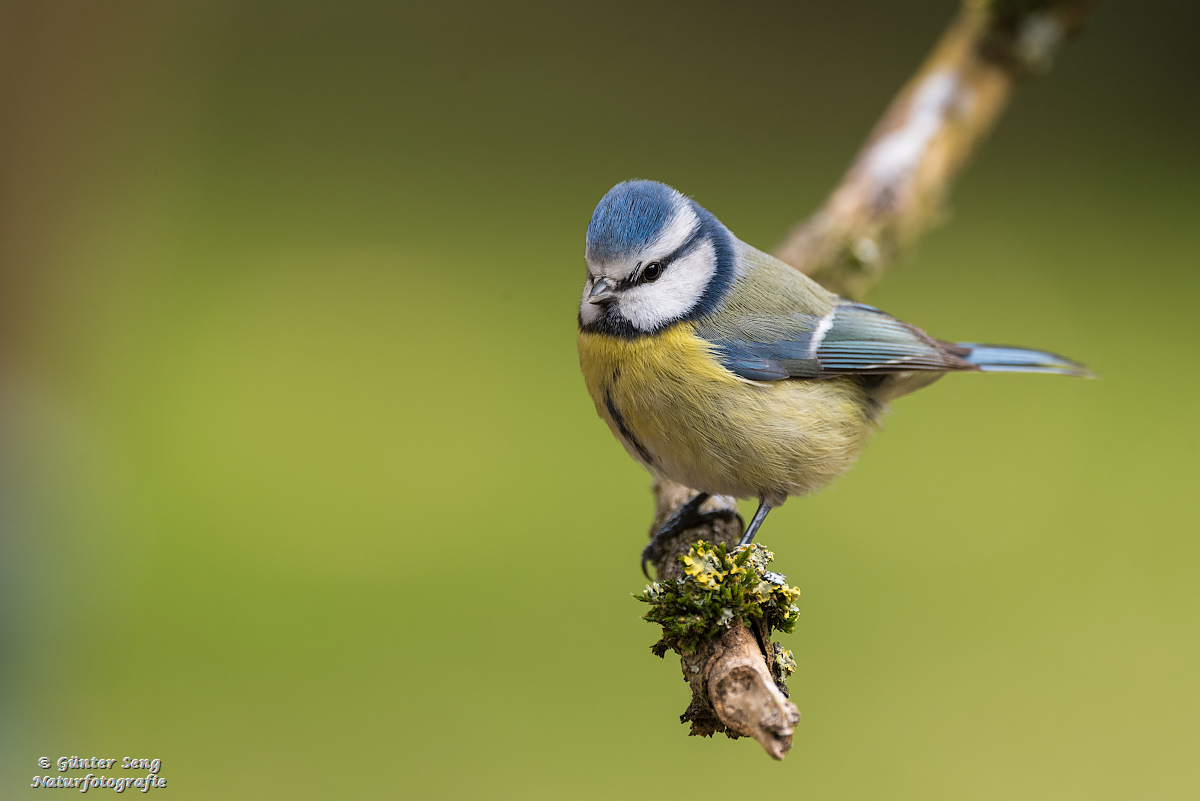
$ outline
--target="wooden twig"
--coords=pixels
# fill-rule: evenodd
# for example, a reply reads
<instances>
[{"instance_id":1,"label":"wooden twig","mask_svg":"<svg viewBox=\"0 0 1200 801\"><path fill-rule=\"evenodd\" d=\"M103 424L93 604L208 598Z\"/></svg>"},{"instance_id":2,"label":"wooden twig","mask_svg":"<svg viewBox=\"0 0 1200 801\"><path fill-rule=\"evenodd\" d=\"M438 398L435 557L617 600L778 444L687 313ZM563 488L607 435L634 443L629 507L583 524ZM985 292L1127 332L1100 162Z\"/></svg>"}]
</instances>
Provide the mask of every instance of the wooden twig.
<instances>
[{"instance_id":1,"label":"wooden twig","mask_svg":"<svg viewBox=\"0 0 1200 801\"><path fill-rule=\"evenodd\" d=\"M1005 109L1014 85L1022 77L1047 70L1062 39L1079 30L1093 4L1092 0L1061 0L1057 2L1021 2L1017 0L967 1L921 68L896 96L829 200L810 219L798 225L777 250L777 255L836 293L859 300L900 253L941 218L943 202L953 179Z\"/></svg>"},{"instance_id":2,"label":"wooden twig","mask_svg":"<svg viewBox=\"0 0 1200 801\"><path fill-rule=\"evenodd\" d=\"M1001 114L1018 79L1047 70L1062 41L1082 28L1095 0L967 0L927 60L895 98L835 190L820 210L793 230L777 250L777 255L836 293L860 299L904 250L939 220L950 184ZM680 659L694 697L682 719L692 723L692 734L708 735L718 731L756 738L772 758L781 759L790 748L799 713L776 684L768 667L772 646L761 633L736 624ZM698 540L735 546L742 532L741 518L721 519L682 533L653 563L661 580L679 576L678 558ZM655 484L656 514L652 532L696 491L661 479ZM713 497L701 510L737 509L733 498Z\"/></svg>"},{"instance_id":3,"label":"wooden twig","mask_svg":"<svg viewBox=\"0 0 1200 801\"><path fill-rule=\"evenodd\" d=\"M681 666L693 692L693 700L680 720L692 724L691 734L704 736L719 732L754 737L774 759L782 759L791 748L794 728L800 717L799 711L778 686L767 665L757 632L746 626L736 623L716 638L701 643L695 652L681 656Z\"/></svg>"}]
</instances>

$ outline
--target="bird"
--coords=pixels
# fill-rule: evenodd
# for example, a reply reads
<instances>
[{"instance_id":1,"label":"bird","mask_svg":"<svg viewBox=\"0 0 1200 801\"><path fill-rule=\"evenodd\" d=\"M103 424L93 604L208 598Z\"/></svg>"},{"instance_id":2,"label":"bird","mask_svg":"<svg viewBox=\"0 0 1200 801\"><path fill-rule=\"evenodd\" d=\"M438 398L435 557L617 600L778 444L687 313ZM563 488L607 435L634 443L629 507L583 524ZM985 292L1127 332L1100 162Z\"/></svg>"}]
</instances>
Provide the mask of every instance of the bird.
<instances>
[{"instance_id":1,"label":"bird","mask_svg":"<svg viewBox=\"0 0 1200 801\"><path fill-rule=\"evenodd\" d=\"M848 472L893 400L930 384L949 372L1025 372L1089 376L1086 366L1050 352L1024 348L939 340L877 308L836 295L791 266L742 241L700 204L664 183L634 179L613 186L598 203L588 225L585 244L586 277L578 315L577 341L581 370L598 413L630 455L655 476L677 482L698 492L656 530L642 554L642 569L672 537L708 518L698 510L712 494L757 499L759 504L738 546L750 545L769 513L792 496L810 495Z\"/></svg>"}]
</instances>

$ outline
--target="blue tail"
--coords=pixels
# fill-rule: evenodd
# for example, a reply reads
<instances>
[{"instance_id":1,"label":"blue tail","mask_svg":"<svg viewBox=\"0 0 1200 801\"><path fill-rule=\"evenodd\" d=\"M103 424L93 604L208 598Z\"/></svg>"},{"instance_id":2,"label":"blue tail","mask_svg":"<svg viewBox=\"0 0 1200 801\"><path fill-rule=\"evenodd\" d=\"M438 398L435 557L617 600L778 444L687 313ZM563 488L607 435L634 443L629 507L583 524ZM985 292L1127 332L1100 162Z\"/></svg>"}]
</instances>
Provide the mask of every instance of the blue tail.
<instances>
[{"instance_id":1,"label":"blue tail","mask_svg":"<svg viewBox=\"0 0 1200 801\"><path fill-rule=\"evenodd\" d=\"M1086 366L1053 353L1013 347L971 343L956 343L959 347L970 351L961 357L982 371L997 372L1033 372L1057 374L1094 378L1094 374Z\"/></svg>"}]
</instances>

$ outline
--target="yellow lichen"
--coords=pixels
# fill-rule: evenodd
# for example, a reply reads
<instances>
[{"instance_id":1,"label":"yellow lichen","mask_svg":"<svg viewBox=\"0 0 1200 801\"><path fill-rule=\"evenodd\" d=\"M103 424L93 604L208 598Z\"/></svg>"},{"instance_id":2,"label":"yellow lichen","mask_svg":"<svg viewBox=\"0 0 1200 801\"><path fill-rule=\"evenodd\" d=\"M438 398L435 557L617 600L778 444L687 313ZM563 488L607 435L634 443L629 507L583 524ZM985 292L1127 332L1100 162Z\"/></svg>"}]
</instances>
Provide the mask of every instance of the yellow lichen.
<instances>
[{"instance_id":1,"label":"yellow lichen","mask_svg":"<svg viewBox=\"0 0 1200 801\"><path fill-rule=\"evenodd\" d=\"M774 555L768 549L756 544L730 552L724 545L712 545L702 541L695 543L680 559L684 574L678 579L651 584L636 598L652 606L644 619L663 625L663 638L652 647L660 657L669 649L685 652L693 650L699 641L737 623L757 623L766 633L773 629L789 633L794 627L799 611L795 603L801 591L787 585L784 576L766 570Z\"/></svg>"}]
</instances>

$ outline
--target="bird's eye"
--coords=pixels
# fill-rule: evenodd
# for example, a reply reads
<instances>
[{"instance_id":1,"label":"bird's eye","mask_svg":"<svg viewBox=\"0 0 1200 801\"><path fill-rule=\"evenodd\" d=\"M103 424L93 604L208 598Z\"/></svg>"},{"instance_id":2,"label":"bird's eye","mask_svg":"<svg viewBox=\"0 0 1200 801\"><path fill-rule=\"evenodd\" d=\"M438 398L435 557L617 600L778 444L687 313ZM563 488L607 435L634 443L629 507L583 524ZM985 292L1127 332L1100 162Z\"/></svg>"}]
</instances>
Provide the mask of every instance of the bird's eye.
<instances>
[{"instance_id":1,"label":"bird's eye","mask_svg":"<svg viewBox=\"0 0 1200 801\"><path fill-rule=\"evenodd\" d=\"M664 266L662 262L655 261L647 264L642 272L641 277L645 282L654 282L661 276L664 270Z\"/></svg>"}]
</instances>

